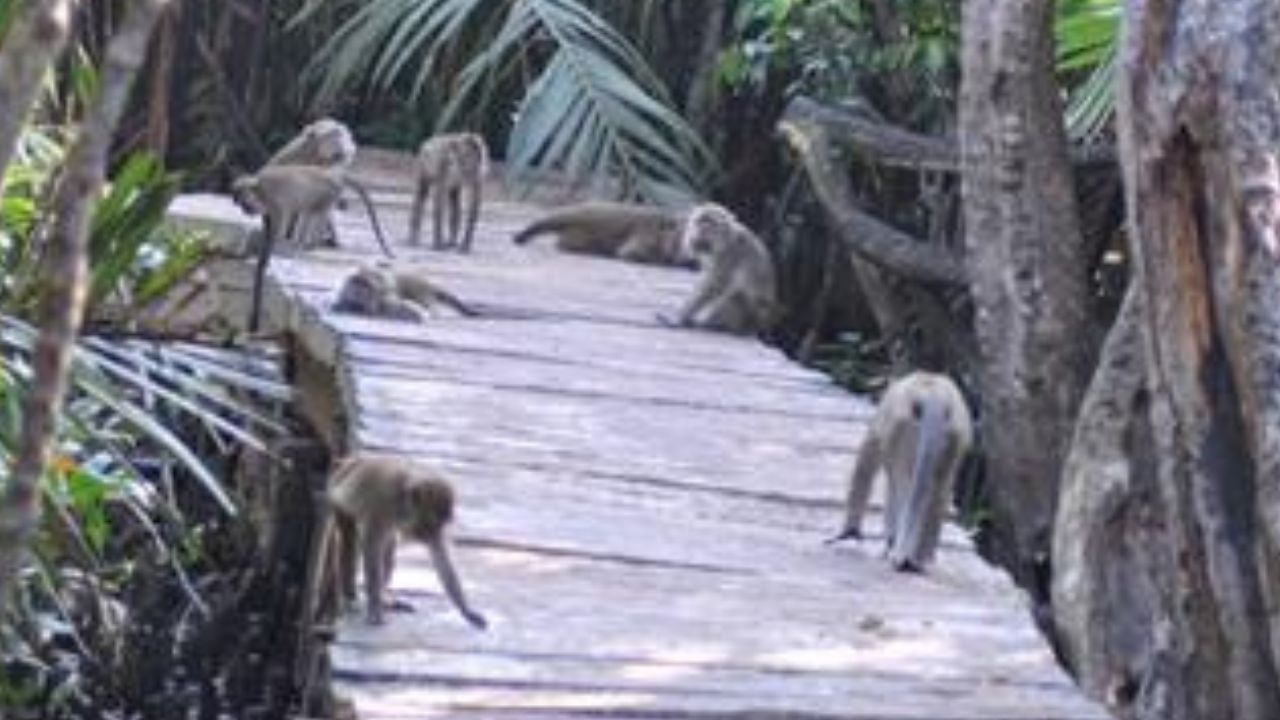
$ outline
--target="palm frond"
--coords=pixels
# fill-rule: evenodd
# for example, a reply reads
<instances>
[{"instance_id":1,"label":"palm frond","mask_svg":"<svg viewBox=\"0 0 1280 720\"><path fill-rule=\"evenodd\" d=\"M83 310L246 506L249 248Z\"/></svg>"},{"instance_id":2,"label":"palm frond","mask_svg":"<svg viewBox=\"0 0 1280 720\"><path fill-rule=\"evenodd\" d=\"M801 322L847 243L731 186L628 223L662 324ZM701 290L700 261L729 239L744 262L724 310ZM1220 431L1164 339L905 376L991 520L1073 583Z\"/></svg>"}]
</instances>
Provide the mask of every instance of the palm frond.
<instances>
[{"instance_id":1,"label":"palm frond","mask_svg":"<svg viewBox=\"0 0 1280 720\"><path fill-rule=\"evenodd\" d=\"M696 133L674 109L662 83L632 44L581 0L372 0L355 13L315 55L307 74L319 77L316 102L327 102L348 85L365 76L378 87L389 87L412 72L414 96L430 90L445 96L447 103L434 125L439 130L498 113L511 113L492 89L499 83L519 83L525 91L513 118L505 155L510 175L519 181L533 170L558 169L578 181L605 178L616 179L627 194L657 201L683 201L700 196L716 163ZM516 70L530 67L536 69L527 79ZM459 68L443 59L466 58Z\"/></svg>"}]
</instances>

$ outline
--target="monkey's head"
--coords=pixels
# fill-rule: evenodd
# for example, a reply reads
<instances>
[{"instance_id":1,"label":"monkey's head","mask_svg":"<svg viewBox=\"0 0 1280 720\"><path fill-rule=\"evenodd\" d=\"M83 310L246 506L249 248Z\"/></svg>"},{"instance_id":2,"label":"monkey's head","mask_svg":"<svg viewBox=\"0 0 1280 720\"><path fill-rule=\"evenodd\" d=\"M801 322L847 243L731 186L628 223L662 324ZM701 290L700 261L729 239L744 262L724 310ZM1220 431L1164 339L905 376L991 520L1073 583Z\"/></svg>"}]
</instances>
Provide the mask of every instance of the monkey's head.
<instances>
[{"instance_id":1,"label":"monkey's head","mask_svg":"<svg viewBox=\"0 0 1280 720\"><path fill-rule=\"evenodd\" d=\"M392 292L391 281L384 272L377 268L366 266L357 270L345 279L333 304L333 309L340 312L377 313L385 300Z\"/></svg>"},{"instance_id":2,"label":"monkey's head","mask_svg":"<svg viewBox=\"0 0 1280 720\"><path fill-rule=\"evenodd\" d=\"M454 496L451 486L445 481L430 477L418 477L407 483L405 490L407 507L403 510L408 513L409 519L405 526L408 534L423 542L429 542L437 538L453 516Z\"/></svg>"},{"instance_id":3,"label":"monkey's head","mask_svg":"<svg viewBox=\"0 0 1280 720\"><path fill-rule=\"evenodd\" d=\"M242 175L233 181L231 189L231 196L236 205L249 215L254 216L262 214L265 210L258 193L259 183L258 178L254 175Z\"/></svg>"},{"instance_id":4,"label":"monkey's head","mask_svg":"<svg viewBox=\"0 0 1280 720\"><path fill-rule=\"evenodd\" d=\"M315 163L324 166L345 165L355 158L356 147L350 132L344 124L331 118L322 118L305 127L303 133L309 154L315 158Z\"/></svg>"},{"instance_id":5,"label":"monkey's head","mask_svg":"<svg viewBox=\"0 0 1280 720\"><path fill-rule=\"evenodd\" d=\"M738 225L736 218L727 208L715 203L704 203L691 210L685 223L681 245L686 256L694 259L713 256L731 245Z\"/></svg>"}]
</instances>

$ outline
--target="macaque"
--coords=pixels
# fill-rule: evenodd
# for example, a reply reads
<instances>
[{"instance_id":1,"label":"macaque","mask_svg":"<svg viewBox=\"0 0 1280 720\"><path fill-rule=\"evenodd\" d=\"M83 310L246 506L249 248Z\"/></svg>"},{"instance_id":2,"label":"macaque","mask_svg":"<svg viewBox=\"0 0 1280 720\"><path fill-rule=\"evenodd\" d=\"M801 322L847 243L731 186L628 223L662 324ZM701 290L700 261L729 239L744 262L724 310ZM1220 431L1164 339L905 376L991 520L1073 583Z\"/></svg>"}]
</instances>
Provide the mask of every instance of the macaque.
<instances>
[{"instance_id":1,"label":"macaque","mask_svg":"<svg viewBox=\"0 0 1280 720\"><path fill-rule=\"evenodd\" d=\"M480 314L454 295L436 285L419 273L408 271L398 271L365 265L343 280L332 307L333 311L417 322L422 322L431 316L433 308L444 305L464 316L474 317Z\"/></svg>"},{"instance_id":2,"label":"macaque","mask_svg":"<svg viewBox=\"0 0 1280 720\"><path fill-rule=\"evenodd\" d=\"M717 204L707 203L694 208L686 219L682 240L683 253L697 260L702 270L699 285L674 320L662 315L657 319L664 324L700 328L738 334L753 334L768 330L774 323L779 309L775 273L771 256L761 240L735 218L729 210Z\"/></svg>"},{"instance_id":3,"label":"macaque","mask_svg":"<svg viewBox=\"0 0 1280 720\"><path fill-rule=\"evenodd\" d=\"M526 244L538 235L553 234L557 236L556 246L560 251L615 257L632 262L689 266L691 260L681 252L681 220L678 214L659 208L632 204L594 201L572 205L552 210L516 234L512 240L517 244Z\"/></svg>"},{"instance_id":4,"label":"macaque","mask_svg":"<svg viewBox=\"0 0 1280 720\"><path fill-rule=\"evenodd\" d=\"M342 600L348 603L355 601L357 553L364 568L367 622L374 625L384 623L384 601L394 567L394 555L398 532L427 544L442 588L459 613L474 628L483 629L488 625L485 617L469 606L450 557L445 529L453 517L454 494L450 485L437 475L402 458L384 455L363 454L348 457L338 464L329 483L328 498L334 517L332 541L337 544L338 584Z\"/></svg>"},{"instance_id":5,"label":"macaque","mask_svg":"<svg viewBox=\"0 0 1280 720\"><path fill-rule=\"evenodd\" d=\"M329 118L322 118L307 125L292 139L269 159L267 165L304 165L348 169L355 158L356 144L350 131L342 122ZM336 225L331 211L321 215L302 213L286 219L286 234L298 243L299 247L306 248L323 245L336 246Z\"/></svg>"},{"instance_id":6,"label":"macaque","mask_svg":"<svg viewBox=\"0 0 1280 720\"><path fill-rule=\"evenodd\" d=\"M893 382L887 389L861 447L851 478L846 503L846 514L842 530L832 541L861 537L861 522L876 473L883 468L889 482L885 512L886 545L890 564L899 571L921 572L935 555L954 480L972 441L972 423L969 409L957 385L945 375L915 371Z\"/></svg>"},{"instance_id":7,"label":"macaque","mask_svg":"<svg viewBox=\"0 0 1280 720\"><path fill-rule=\"evenodd\" d=\"M422 219L428 194L432 196L433 234L433 249L455 248L462 252L470 251L483 193L483 182L487 173L488 149L482 136L472 133L456 133L435 136L424 141L418 151L416 162L418 174L415 194L411 212L409 244L417 246L420 242ZM449 227L448 239L443 237L446 214ZM463 225L464 201L466 217Z\"/></svg>"},{"instance_id":8,"label":"macaque","mask_svg":"<svg viewBox=\"0 0 1280 720\"><path fill-rule=\"evenodd\" d=\"M260 316L262 281L273 249L285 233L289 219L303 213L326 214L341 202L341 194L345 185L354 188L366 206L376 236L386 257L393 257L385 241L377 214L364 188L346 176L342 169L303 165L267 165L254 175L242 176L233 183L233 199L249 215L263 215L264 232L255 273L248 330L256 332Z\"/></svg>"}]
</instances>

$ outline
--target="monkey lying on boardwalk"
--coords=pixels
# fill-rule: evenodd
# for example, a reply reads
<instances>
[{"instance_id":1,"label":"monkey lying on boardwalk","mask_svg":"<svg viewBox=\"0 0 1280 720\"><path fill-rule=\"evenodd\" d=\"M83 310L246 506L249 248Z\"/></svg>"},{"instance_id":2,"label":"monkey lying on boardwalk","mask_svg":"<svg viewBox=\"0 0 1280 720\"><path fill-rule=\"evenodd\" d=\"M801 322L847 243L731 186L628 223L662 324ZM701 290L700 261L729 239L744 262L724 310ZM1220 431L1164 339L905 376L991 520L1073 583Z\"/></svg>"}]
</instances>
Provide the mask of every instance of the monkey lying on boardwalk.
<instances>
[{"instance_id":1,"label":"monkey lying on boardwalk","mask_svg":"<svg viewBox=\"0 0 1280 720\"><path fill-rule=\"evenodd\" d=\"M418 272L392 270L366 265L349 275L340 286L332 308L336 312L340 312L416 322L423 322L441 305L451 308L463 316L474 317L480 314L454 295L436 285Z\"/></svg>"},{"instance_id":2,"label":"monkey lying on boardwalk","mask_svg":"<svg viewBox=\"0 0 1280 720\"><path fill-rule=\"evenodd\" d=\"M682 224L679 214L661 208L613 202L588 202L555 209L530 224L513 237L513 243L524 244L544 233L557 235L557 247L561 251L615 257L634 262L688 266L691 260L682 254L680 241Z\"/></svg>"},{"instance_id":3,"label":"monkey lying on boardwalk","mask_svg":"<svg viewBox=\"0 0 1280 720\"><path fill-rule=\"evenodd\" d=\"M455 248L465 253L470 251L482 200L484 179L488 164L488 149L483 137L474 133L454 133L434 136L423 142L419 149L416 160L417 178L410 219L409 245L419 245L423 214L428 195L432 195L433 237L432 248L437 249ZM448 237L443 237L447 215Z\"/></svg>"},{"instance_id":4,"label":"monkey lying on boardwalk","mask_svg":"<svg viewBox=\"0 0 1280 720\"><path fill-rule=\"evenodd\" d=\"M916 371L893 382L882 397L857 459L849 485L843 529L832 541L861 537L861 522L876 473L883 467L888 480L885 528L889 561L896 570L920 572L934 558L943 520L950 501L952 484L973 438L970 412L958 387L945 375Z\"/></svg>"},{"instance_id":5,"label":"monkey lying on boardwalk","mask_svg":"<svg viewBox=\"0 0 1280 720\"><path fill-rule=\"evenodd\" d=\"M468 605L449 553L445 529L453 516L454 494L450 485L435 474L399 457L367 454L348 457L338 464L331 477L327 496L334 513L334 523L326 542L336 544L339 587L342 599L347 603L355 601L357 550L362 557L367 602L366 617L369 624L380 624L384 621L383 604L394 566L394 556L397 534L402 533L427 544L441 586L459 613L473 627L485 629L487 620Z\"/></svg>"},{"instance_id":6,"label":"monkey lying on boardwalk","mask_svg":"<svg viewBox=\"0 0 1280 720\"><path fill-rule=\"evenodd\" d=\"M659 321L669 325L686 326L739 334L752 334L766 331L773 325L779 309L775 273L771 256L761 240L737 220L729 210L713 202L694 207L685 223L682 241L684 255L697 259L702 274L699 285L674 320L659 314Z\"/></svg>"}]
</instances>

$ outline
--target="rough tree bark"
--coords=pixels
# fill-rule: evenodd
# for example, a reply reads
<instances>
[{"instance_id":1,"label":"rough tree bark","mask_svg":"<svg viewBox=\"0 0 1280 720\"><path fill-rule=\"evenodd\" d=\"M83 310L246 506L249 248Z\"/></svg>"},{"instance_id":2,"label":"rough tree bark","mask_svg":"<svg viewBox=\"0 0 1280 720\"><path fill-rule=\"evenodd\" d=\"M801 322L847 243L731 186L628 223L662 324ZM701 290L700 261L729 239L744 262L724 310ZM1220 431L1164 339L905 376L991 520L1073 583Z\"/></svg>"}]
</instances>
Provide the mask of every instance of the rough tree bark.
<instances>
[{"instance_id":1,"label":"rough tree bark","mask_svg":"<svg viewBox=\"0 0 1280 720\"><path fill-rule=\"evenodd\" d=\"M87 248L90 211L102 187L110 140L126 104L133 80L144 61L151 30L168 0L134 0L107 48L97 93L81 125L52 200L53 216L45 275L46 286L40 306L41 331L36 343L32 363L34 379L23 404L23 428L0 508L0 609L2 609L39 517L39 487L65 391L72 346L82 318L88 277Z\"/></svg>"},{"instance_id":2,"label":"rough tree bark","mask_svg":"<svg viewBox=\"0 0 1280 720\"><path fill-rule=\"evenodd\" d=\"M982 423L993 508L995 556L1039 602L1047 601L1045 581L1058 484L1079 405L1092 368L1096 349L1087 340L1094 336L1088 311L1088 258L1081 238L1060 102L1052 65L1052 0L967 0L964 11L960 128L967 259L981 362Z\"/></svg>"},{"instance_id":3,"label":"rough tree bark","mask_svg":"<svg viewBox=\"0 0 1280 720\"><path fill-rule=\"evenodd\" d=\"M1137 323L1148 403L1131 423L1150 427L1146 445L1159 522L1144 525L1093 502L1071 508L1071 523L1094 536L1110 523L1132 539L1148 533L1151 543L1133 544L1135 578L1144 589L1081 617L1063 616L1059 623L1087 689L1097 692L1124 686L1128 691L1109 698L1126 716L1155 720L1227 719L1260 720L1280 717L1280 681L1277 612L1280 596L1280 312L1280 92L1280 5L1273 0L1151 2L1128 0L1117 97L1117 119L1130 220L1135 289L1146 301ZM1071 552L1079 543L1062 539L1054 553L1073 569L1056 584L1055 595L1094 599L1103 582L1092 565L1115 570L1123 565L1104 552ZM1122 647L1107 642L1122 631L1131 641Z\"/></svg>"},{"instance_id":4,"label":"rough tree bark","mask_svg":"<svg viewBox=\"0 0 1280 720\"><path fill-rule=\"evenodd\" d=\"M13 22L0 47L0 188L2 188L4 175L18 141L25 120L35 100L38 89L54 59L59 55L69 33L71 0L44 0L27 4Z\"/></svg>"}]
</instances>

